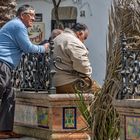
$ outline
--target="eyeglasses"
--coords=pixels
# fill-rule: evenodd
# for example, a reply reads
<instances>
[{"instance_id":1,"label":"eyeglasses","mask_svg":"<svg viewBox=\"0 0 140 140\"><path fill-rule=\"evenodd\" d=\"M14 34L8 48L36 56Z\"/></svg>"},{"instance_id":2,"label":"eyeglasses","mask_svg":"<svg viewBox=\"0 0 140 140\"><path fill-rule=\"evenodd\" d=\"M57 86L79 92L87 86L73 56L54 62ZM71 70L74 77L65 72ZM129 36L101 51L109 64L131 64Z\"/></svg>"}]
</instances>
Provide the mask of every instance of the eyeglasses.
<instances>
[{"instance_id":1,"label":"eyeglasses","mask_svg":"<svg viewBox=\"0 0 140 140\"><path fill-rule=\"evenodd\" d=\"M24 14L26 14L30 16L30 17L34 17L35 19L35 14L33 13L25 13L27 12L23 13Z\"/></svg>"}]
</instances>

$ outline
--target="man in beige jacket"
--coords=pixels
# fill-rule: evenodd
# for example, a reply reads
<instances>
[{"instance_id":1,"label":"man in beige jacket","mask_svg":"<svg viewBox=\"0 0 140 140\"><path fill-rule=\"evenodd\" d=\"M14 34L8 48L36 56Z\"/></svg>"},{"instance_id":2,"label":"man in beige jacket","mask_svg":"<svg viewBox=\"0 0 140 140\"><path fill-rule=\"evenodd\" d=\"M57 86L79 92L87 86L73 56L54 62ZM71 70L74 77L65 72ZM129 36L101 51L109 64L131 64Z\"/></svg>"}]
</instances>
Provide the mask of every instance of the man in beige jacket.
<instances>
[{"instance_id":1,"label":"man in beige jacket","mask_svg":"<svg viewBox=\"0 0 140 140\"><path fill-rule=\"evenodd\" d=\"M54 56L55 58L59 58L59 63L57 60L56 62L56 66L59 68L56 68L56 73L54 77L54 79L56 87L56 92L59 93L73 93L75 92L74 85L75 81L79 79L81 74L85 75L85 77L91 77L92 72L92 68L88 57L88 49L85 47L84 42L87 38L89 33L87 26L85 24L77 23L74 25L73 25L71 29L67 28L59 35L54 39Z\"/></svg>"}]
</instances>

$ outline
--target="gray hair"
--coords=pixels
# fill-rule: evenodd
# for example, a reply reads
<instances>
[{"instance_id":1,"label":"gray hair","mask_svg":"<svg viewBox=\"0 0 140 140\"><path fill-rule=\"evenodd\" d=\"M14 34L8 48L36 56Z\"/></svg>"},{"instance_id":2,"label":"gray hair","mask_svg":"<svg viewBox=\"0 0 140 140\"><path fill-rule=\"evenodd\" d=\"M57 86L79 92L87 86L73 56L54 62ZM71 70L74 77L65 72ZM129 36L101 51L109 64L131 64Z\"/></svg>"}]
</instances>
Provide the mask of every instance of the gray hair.
<instances>
[{"instance_id":1,"label":"gray hair","mask_svg":"<svg viewBox=\"0 0 140 140\"><path fill-rule=\"evenodd\" d=\"M53 39L57 36L63 32L63 30L59 29L53 29L51 35L51 37L49 38Z\"/></svg>"},{"instance_id":2,"label":"gray hair","mask_svg":"<svg viewBox=\"0 0 140 140\"><path fill-rule=\"evenodd\" d=\"M31 10L35 11L34 7L30 5L22 5L22 6L18 8L16 15L16 16L20 16L22 12L23 13L26 13L27 11L27 13Z\"/></svg>"}]
</instances>

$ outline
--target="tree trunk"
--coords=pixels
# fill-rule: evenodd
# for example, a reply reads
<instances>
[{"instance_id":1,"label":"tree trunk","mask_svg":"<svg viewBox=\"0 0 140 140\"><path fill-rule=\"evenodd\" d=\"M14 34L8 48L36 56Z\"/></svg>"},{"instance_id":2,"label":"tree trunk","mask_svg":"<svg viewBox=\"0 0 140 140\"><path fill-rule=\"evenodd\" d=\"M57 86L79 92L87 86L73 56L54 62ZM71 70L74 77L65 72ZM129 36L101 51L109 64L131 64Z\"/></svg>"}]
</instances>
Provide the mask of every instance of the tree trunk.
<instances>
[{"instance_id":1,"label":"tree trunk","mask_svg":"<svg viewBox=\"0 0 140 140\"><path fill-rule=\"evenodd\" d=\"M55 16L56 24L56 28L60 28L58 27L61 26L60 20L59 17L58 9L61 2L61 0L59 0L57 3L56 0L51 0L53 1L54 9Z\"/></svg>"},{"instance_id":2,"label":"tree trunk","mask_svg":"<svg viewBox=\"0 0 140 140\"><path fill-rule=\"evenodd\" d=\"M0 0L0 27L1 27L8 21L14 17L16 12L16 0Z\"/></svg>"}]
</instances>

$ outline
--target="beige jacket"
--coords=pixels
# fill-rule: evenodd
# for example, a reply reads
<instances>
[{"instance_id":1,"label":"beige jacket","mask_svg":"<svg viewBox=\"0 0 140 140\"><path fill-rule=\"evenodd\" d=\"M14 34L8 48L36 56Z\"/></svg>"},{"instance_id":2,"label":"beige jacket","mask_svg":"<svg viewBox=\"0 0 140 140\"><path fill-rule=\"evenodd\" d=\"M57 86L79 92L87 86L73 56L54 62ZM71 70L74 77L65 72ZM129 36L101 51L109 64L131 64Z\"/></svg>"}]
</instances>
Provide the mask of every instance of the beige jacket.
<instances>
[{"instance_id":1,"label":"beige jacket","mask_svg":"<svg viewBox=\"0 0 140 140\"><path fill-rule=\"evenodd\" d=\"M88 55L88 51L84 44L78 39L73 31L69 29L65 29L64 32L57 36L54 40L54 57L61 57L63 64L61 63L56 63L59 67L64 69L71 70L75 70L75 71L83 73L89 75L87 76L91 76L92 70L89 60ZM55 84L56 86L60 86L71 83L72 82L79 78L78 77L66 72L56 69L56 73L54 77Z\"/></svg>"}]
</instances>

